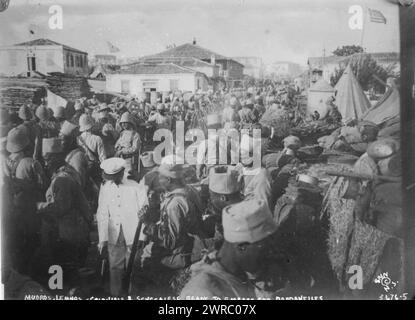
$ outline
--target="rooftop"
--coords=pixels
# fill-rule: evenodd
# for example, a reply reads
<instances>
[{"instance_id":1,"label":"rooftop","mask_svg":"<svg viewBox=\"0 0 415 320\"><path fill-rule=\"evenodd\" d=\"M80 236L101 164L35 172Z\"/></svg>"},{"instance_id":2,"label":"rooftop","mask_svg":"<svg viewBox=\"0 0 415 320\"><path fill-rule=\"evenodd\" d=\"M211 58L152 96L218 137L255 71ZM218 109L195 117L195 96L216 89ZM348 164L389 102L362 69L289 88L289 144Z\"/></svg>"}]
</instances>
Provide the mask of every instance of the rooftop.
<instances>
[{"instance_id":1,"label":"rooftop","mask_svg":"<svg viewBox=\"0 0 415 320\"><path fill-rule=\"evenodd\" d=\"M38 39L26 42L16 44L13 46L61 46L66 49L68 50L75 51L81 53L87 54L88 53L62 44L51 40L49 39L39 38L41 39Z\"/></svg>"},{"instance_id":2,"label":"rooftop","mask_svg":"<svg viewBox=\"0 0 415 320\"><path fill-rule=\"evenodd\" d=\"M121 69L111 73L124 74L168 74L191 73L196 73L196 71L172 63L150 64L137 63L131 65L125 66Z\"/></svg>"},{"instance_id":3,"label":"rooftop","mask_svg":"<svg viewBox=\"0 0 415 320\"><path fill-rule=\"evenodd\" d=\"M131 66L137 64L167 64L172 63L179 66L188 67L190 68L195 67L213 67L210 63L191 57L151 57L147 58L143 58L138 60L138 61L128 64L124 65L127 66Z\"/></svg>"},{"instance_id":4,"label":"rooftop","mask_svg":"<svg viewBox=\"0 0 415 320\"><path fill-rule=\"evenodd\" d=\"M143 57L143 59L155 58L170 57L180 57L195 58L201 60L210 60L214 56L216 60L232 60L238 63L240 63L230 58L217 53L207 49L201 47L195 44L187 43L167 50L156 54Z\"/></svg>"},{"instance_id":5,"label":"rooftop","mask_svg":"<svg viewBox=\"0 0 415 320\"><path fill-rule=\"evenodd\" d=\"M309 66L314 67L320 67L324 64L326 64L339 63L347 60L351 57L357 55L367 55L365 54L371 55L374 59L379 60L399 60L399 53L395 52L382 52L368 53L364 52L366 53L358 53L354 55L348 56L338 56L332 55L334 56L320 57L309 57L308 62Z\"/></svg>"}]
</instances>

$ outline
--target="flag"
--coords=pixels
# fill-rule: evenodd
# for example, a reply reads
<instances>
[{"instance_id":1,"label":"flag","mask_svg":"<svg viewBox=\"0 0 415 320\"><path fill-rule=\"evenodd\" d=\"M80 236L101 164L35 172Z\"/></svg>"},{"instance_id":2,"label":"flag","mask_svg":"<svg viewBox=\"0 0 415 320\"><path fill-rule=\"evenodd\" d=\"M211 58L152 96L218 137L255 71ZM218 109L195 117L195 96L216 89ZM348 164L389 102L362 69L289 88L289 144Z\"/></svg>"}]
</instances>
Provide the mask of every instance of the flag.
<instances>
[{"instance_id":1,"label":"flag","mask_svg":"<svg viewBox=\"0 0 415 320\"><path fill-rule=\"evenodd\" d=\"M368 8L370 20L371 22L380 23L385 23L386 25L386 19L384 15L378 10Z\"/></svg>"},{"instance_id":2,"label":"flag","mask_svg":"<svg viewBox=\"0 0 415 320\"><path fill-rule=\"evenodd\" d=\"M107 44L109 48L110 53L115 53L120 51L120 49L118 48L108 41L107 40Z\"/></svg>"}]
</instances>

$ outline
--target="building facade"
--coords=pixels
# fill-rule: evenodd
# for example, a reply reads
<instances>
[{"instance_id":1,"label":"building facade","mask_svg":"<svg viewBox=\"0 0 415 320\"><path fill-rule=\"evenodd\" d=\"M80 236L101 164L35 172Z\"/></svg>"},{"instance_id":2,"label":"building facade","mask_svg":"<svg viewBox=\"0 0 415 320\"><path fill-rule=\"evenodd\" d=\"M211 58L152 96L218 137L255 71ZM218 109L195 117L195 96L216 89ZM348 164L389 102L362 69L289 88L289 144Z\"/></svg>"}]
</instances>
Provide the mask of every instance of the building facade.
<instances>
[{"instance_id":1,"label":"building facade","mask_svg":"<svg viewBox=\"0 0 415 320\"><path fill-rule=\"evenodd\" d=\"M110 92L114 92L122 94L140 97L144 97L149 96L153 92L157 92L161 93L178 91L185 92L195 92L199 90L204 91L208 90L208 78L202 73L170 63L166 64L145 64L139 63L124 68L106 75L106 90Z\"/></svg>"},{"instance_id":2,"label":"building facade","mask_svg":"<svg viewBox=\"0 0 415 320\"><path fill-rule=\"evenodd\" d=\"M233 57L234 60L244 65L243 73L246 75L253 77L257 79L263 79L264 75L264 66L261 58L257 57Z\"/></svg>"},{"instance_id":3,"label":"building facade","mask_svg":"<svg viewBox=\"0 0 415 320\"><path fill-rule=\"evenodd\" d=\"M33 41L21 43L16 45L0 47L0 75L5 76L31 76L36 72L43 74L51 72L60 72L69 74L87 76L88 74L88 55L87 53L47 39L38 39Z\"/></svg>"},{"instance_id":4,"label":"building facade","mask_svg":"<svg viewBox=\"0 0 415 320\"><path fill-rule=\"evenodd\" d=\"M140 59L140 61L148 62L151 61L156 61L159 59L195 59L201 62L200 66L185 66L203 73L208 77L213 78L219 77L224 79L228 87L232 88L235 87L240 87L243 85L244 71L244 65L241 63L231 58L222 55L201 47L197 45L195 39L192 43L187 43L153 55L146 56Z\"/></svg>"},{"instance_id":5,"label":"building facade","mask_svg":"<svg viewBox=\"0 0 415 320\"><path fill-rule=\"evenodd\" d=\"M267 79L268 78L270 78L277 81L282 80L290 80L294 78L299 76L303 71L303 69L299 64L287 61L277 61L266 66L265 71Z\"/></svg>"},{"instance_id":6,"label":"building facade","mask_svg":"<svg viewBox=\"0 0 415 320\"><path fill-rule=\"evenodd\" d=\"M331 78L335 73L336 69L342 69L346 67L349 60L352 56L329 56L327 57L310 57L308 60L308 66L311 73L317 74L321 74L321 77L329 83ZM400 71L400 62L399 53L393 52L380 52L376 53L361 53L364 54L369 54L377 63L379 65L386 69L390 69L390 71L397 73ZM312 80L316 81L318 77L314 77Z\"/></svg>"}]
</instances>

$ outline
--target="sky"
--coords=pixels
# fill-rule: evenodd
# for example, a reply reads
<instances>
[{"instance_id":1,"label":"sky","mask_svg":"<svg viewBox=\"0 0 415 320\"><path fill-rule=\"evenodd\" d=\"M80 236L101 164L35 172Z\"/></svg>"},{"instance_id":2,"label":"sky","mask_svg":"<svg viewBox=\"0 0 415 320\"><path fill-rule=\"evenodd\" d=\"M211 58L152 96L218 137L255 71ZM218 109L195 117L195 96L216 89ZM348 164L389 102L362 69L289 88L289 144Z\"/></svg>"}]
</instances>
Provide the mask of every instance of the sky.
<instances>
[{"instance_id":1,"label":"sky","mask_svg":"<svg viewBox=\"0 0 415 320\"><path fill-rule=\"evenodd\" d=\"M35 0L10 0L9 8L0 14L0 45L8 45L40 38L47 38L88 52L91 58L93 54L109 54L108 40L120 49L118 57L138 57L163 51L167 45L190 43L194 37L199 45L226 56L252 56L261 57L266 64L278 61L290 61L306 65L308 56L322 56L324 48L327 56L339 46L355 44L359 46L362 36L362 31L349 29L349 6L356 5L381 11L387 20L386 24L369 22L367 14L362 42L367 52L399 52L399 27L398 6L386 0L211 0ZM63 16L63 29L49 29L49 7L56 4L62 6ZM29 30L33 30L35 34L31 35Z\"/></svg>"}]
</instances>

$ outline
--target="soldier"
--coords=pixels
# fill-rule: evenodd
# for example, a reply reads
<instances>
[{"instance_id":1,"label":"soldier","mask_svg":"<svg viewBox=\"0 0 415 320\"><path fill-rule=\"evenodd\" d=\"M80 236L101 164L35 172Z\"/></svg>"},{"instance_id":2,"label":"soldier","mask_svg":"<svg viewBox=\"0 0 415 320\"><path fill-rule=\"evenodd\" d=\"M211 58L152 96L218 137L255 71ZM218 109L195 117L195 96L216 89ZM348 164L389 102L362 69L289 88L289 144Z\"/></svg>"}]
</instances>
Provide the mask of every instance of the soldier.
<instances>
[{"instance_id":1,"label":"soldier","mask_svg":"<svg viewBox=\"0 0 415 320\"><path fill-rule=\"evenodd\" d=\"M224 125L229 122L234 123L239 123L241 120L239 115L237 111L236 110L238 103L238 102L237 98L233 97L232 96L230 100L228 106L224 108L222 115L222 121Z\"/></svg>"},{"instance_id":2,"label":"soldier","mask_svg":"<svg viewBox=\"0 0 415 320\"><path fill-rule=\"evenodd\" d=\"M65 284L72 285L72 276L76 276L78 269L84 265L89 244L89 229L92 223L92 218L87 201L76 178L77 174L75 170L65 162L65 155L62 140L58 138L43 139L42 148L47 173L51 179L51 183L46 193L46 202L37 202L37 209L42 221L41 232L42 249L47 253L46 258L39 262L39 266L43 266L42 271L48 270L49 266L54 264L62 266L68 280Z\"/></svg>"},{"instance_id":3,"label":"soldier","mask_svg":"<svg viewBox=\"0 0 415 320\"><path fill-rule=\"evenodd\" d=\"M104 125L108 123L112 125L115 129L116 121L110 114L111 109L106 103L102 103L96 111L96 128L97 132L101 132Z\"/></svg>"},{"instance_id":4,"label":"soldier","mask_svg":"<svg viewBox=\"0 0 415 320\"><path fill-rule=\"evenodd\" d=\"M7 109L3 108L1 108L0 111L0 138L6 137L8 133L12 128L10 121L10 115Z\"/></svg>"},{"instance_id":5,"label":"soldier","mask_svg":"<svg viewBox=\"0 0 415 320\"><path fill-rule=\"evenodd\" d=\"M97 170L92 170L97 168L98 164L103 162L107 157L102 139L101 137L92 133L94 125L94 121L90 116L86 115L82 115L79 120L79 130L81 133L77 140L79 146L84 149L89 161L89 171L95 175Z\"/></svg>"},{"instance_id":6,"label":"soldier","mask_svg":"<svg viewBox=\"0 0 415 320\"><path fill-rule=\"evenodd\" d=\"M125 112L120 119L120 123L122 130L119 138L115 144L115 156L120 157L126 160L126 168L127 172L132 171L137 174L139 162L139 158L141 146L141 140L139 135L136 130L134 118L132 116L129 112Z\"/></svg>"},{"instance_id":7,"label":"soldier","mask_svg":"<svg viewBox=\"0 0 415 320\"><path fill-rule=\"evenodd\" d=\"M241 145L241 152L242 168L240 172L242 176L243 181L243 185L242 192L245 197L253 196L264 201L269 204L273 203L271 188L271 177L267 169L260 166L254 166L254 160L255 154L252 158L248 156L250 152L256 152L254 145L256 140L251 137L244 139L246 135L242 138Z\"/></svg>"},{"instance_id":8,"label":"soldier","mask_svg":"<svg viewBox=\"0 0 415 320\"><path fill-rule=\"evenodd\" d=\"M88 178L88 159L84 151L77 143L78 126L73 124L68 121L65 121L62 126L59 135L62 139L65 154L66 154L65 162L71 166L75 169L79 176L80 184L83 190L85 189Z\"/></svg>"},{"instance_id":9,"label":"soldier","mask_svg":"<svg viewBox=\"0 0 415 320\"><path fill-rule=\"evenodd\" d=\"M243 197L241 191L242 186L239 177L239 173L231 166L217 166L210 170L208 187L209 189L209 204L206 213L203 217L203 223L206 239L196 239L194 244L192 256L192 262L199 261L202 257L204 252L210 252L219 249L223 242L222 209L227 206L243 201Z\"/></svg>"},{"instance_id":10,"label":"soldier","mask_svg":"<svg viewBox=\"0 0 415 320\"><path fill-rule=\"evenodd\" d=\"M27 106L23 106L19 108L18 117L24 122L17 127L23 127L27 130L29 139L34 151L33 158L37 160L41 160L42 151L41 148L42 132L40 126L34 121L34 117L31 109Z\"/></svg>"},{"instance_id":11,"label":"soldier","mask_svg":"<svg viewBox=\"0 0 415 320\"><path fill-rule=\"evenodd\" d=\"M166 108L164 104L160 103L158 103L156 108L156 112L149 115L148 122L153 123L155 124L157 129L162 129L162 128L170 130L172 129L172 121L171 117L166 114Z\"/></svg>"},{"instance_id":12,"label":"soldier","mask_svg":"<svg viewBox=\"0 0 415 320\"><path fill-rule=\"evenodd\" d=\"M222 122L220 116L216 114L207 115L207 123L208 135L207 139L201 142L197 149L197 160L196 173L198 178L200 179L207 176L210 168L217 165L224 165L233 163L237 163L236 158L237 154L239 151L237 144L235 144L231 134L225 135L222 137L220 130Z\"/></svg>"},{"instance_id":13,"label":"soldier","mask_svg":"<svg viewBox=\"0 0 415 320\"><path fill-rule=\"evenodd\" d=\"M145 187L132 180L125 179L124 172L126 165L125 160L118 158L109 158L102 163L101 167L103 171L104 182L100 190L97 214L99 241L98 249L101 253L106 245L109 254L110 274L110 288L111 294L117 296L122 294L122 280L125 273L126 266L130 257L131 249L138 224L138 214L148 203Z\"/></svg>"},{"instance_id":14,"label":"soldier","mask_svg":"<svg viewBox=\"0 0 415 320\"><path fill-rule=\"evenodd\" d=\"M60 129L63 123L65 122L66 118L66 112L65 107L61 106L58 106L54 112L54 117L58 125L59 129Z\"/></svg>"},{"instance_id":15,"label":"soldier","mask_svg":"<svg viewBox=\"0 0 415 320\"><path fill-rule=\"evenodd\" d=\"M70 120L72 123L78 125L79 121L79 119L84 112L84 106L82 102L78 100L77 100L74 105L75 114L74 114Z\"/></svg>"},{"instance_id":16,"label":"soldier","mask_svg":"<svg viewBox=\"0 0 415 320\"><path fill-rule=\"evenodd\" d=\"M241 120L241 127L244 128L250 128L252 124L257 123L259 119L259 115L257 110L254 108L254 104L252 100L253 99L247 99L244 104L242 108L238 113L239 116Z\"/></svg>"},{"instance_id":17,"label":"soldier","mask_svg":"<svg viewBox=\"0 0 415 320\"><path fill-rule=\"evenodd\" d=\"M253 282L260 279L264 270L269 264L269 260L272 256L272 237L278 228L272 218L268 205L264 201L253 198L224 208L222 214L224 233L224 243L219 251L215 251L201 261L191 265L191 278L180 293L180 299L195 299L202 297L209 299L240 298L256 298Z\"/></svg>"},{"instance_id":18,"label":"soldier","mask_svg":"<svg viewBox=\"0 0 415 320\"><path fill-rule=\"evenodd\" d=\"M40 105L36 110L35 114L36 116L39 120L39 127L40 125L42 139L47 138L57 137L59 133L59 129L60 129L57 123L51 119L51 114L52 114L50 109L43 105Z\"/></svg>"},{"instance_id":19,"label":"soldier","mask_svg":"<svg viewBox=\"0 0 415 320\"><path fill-rule=\"evenodd\" d=\"M193 244L193 235L198 235L202 234L202 229L201 212L198 212L197 206L194 200L190 198L196 196L188 190L183 182L183 167L176 158L176 161L164 160L159 168L159 182L161 187L165 192L160 209L160 218L157 223L151 222L147 212L143 218L145 225L144 232L149 238L149 244L144 248L141 260L143 274L142 278L146 283L153 282L152 284L158 286L166 285L175 272L190 265L191 261L191 255ZM141 286L136 283L137 287Z\"/></svg>"},{"instance_id":20,"label":"soldier","mask_svg":"<svg viewBox=\"0 0 415 320\"><path fill-rule=\"evenodd\" d=\"M10 184L14 208L12 219L16 238L14 246L16 250L13 255L16 260L16 266L17 270L26 274L30 265L33 254L39 243L40 220L36 213L36 203L42 199L42 191L46 186L46 178L44 172L40 163L32 158L33 150L26 129L23 127L13 129L8 133L6 148L10 154L7 160L5 174Z\"/></svg>"}]
</instances>

